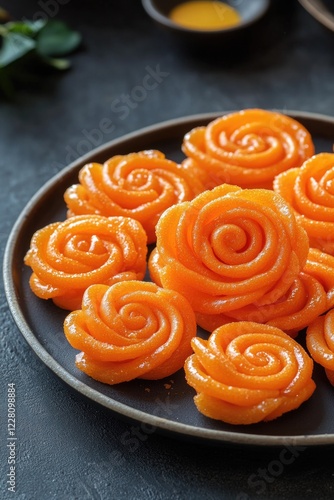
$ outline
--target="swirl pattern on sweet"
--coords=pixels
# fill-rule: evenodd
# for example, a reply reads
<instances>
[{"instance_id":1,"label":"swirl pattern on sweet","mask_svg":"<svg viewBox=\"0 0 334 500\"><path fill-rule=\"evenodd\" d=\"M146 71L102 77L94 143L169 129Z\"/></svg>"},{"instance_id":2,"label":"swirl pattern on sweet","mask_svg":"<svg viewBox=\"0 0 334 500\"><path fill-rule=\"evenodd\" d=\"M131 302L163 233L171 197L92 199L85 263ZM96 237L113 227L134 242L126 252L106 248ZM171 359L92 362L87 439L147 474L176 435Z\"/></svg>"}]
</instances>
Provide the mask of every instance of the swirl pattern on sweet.
<instances>
[{"instance_id":1,"label":"swirl pattern on sweet","mask_svg":"<svg viewBox=\"0 0 334 500\"><path fill-rule=\"evenodd\" d=\"M73 310L80 307L83 294L88 286L98 283L110 285L121 280L143 279L146 269L146 257L147 253L146 234L139 222L133 219L124 217L105 217L96 215L76 216L61 222L52 223L37 231L33 235L29 249L25 257L25 264L31 267L33 272L30 278L30 287L37 296L44 299L52 299L56 305L65 309Z\"/></svg>"},{"instance_id":2,"label":"swirl pattern on sweet","mask_svg":"<svg viewBox=\"0 0 334 500\"><path fill-rule=\"evenodd\" d=\"M274 190L286 199L294 209L297 219L307 232L310 240L310 246L319 249L334 256L334 154L330 153L319 153L308 160L298 169L293 169L278 175L274 182Z\"/></svg>"},{"instance_id":3,"label":"swirl pattern on sweet","mask_svg":"<svg viewBox=\"0 0 334 500\"><path fill-rule=\"evenodd\" d=\"M306 334L306 345L308 350L314 361L323 366L325 370L328 379L333 386L334 384L334 309L331 309L326 315L318 317L307 329Z\"/></svg>"},{"instance_id":4,"label":"swirl pattern on sweet","mask_svg":"<svg viewBox=\"0 0 334 500\"><path fill-rule=\"evenodd\" d=\"M68 341L73 347L82 351L76 358L76 366L85 373L96 380L112 385L138 378L154 380L169 376L182 368L185 360L191 353L191 340L196 334L196 323L194 314L187 300L176 292L162 289L153 283L141 281L123 281L109 287L105 285L93 285L87 289L84 295L81 309L70 313L64 322L64 331Z\"/></svg>"},{"instance_id":5,"label":"swirl pattern on sweet","mask_svg":"<svg viewBox=\"0 0 334 500\"><path fill-rule=\"evenodd\" d=\"M149 243L155 242L155 226L162 212L167 208L177 203L192 199L196 195L203 191L203 187L199 180L192 176L178 164L165 158L163 153L151 150L112 157L102 165L98 163L91 163L84 166L79 173L79 184L74 184L65 191L64 198L68 208L68 216L84 214L98 214L106 216L120 216L131 217L139 221L146 231Z\"/></svg>"},{"instance_id":6,"label":"swirl pattern on sweet","mask_svg":"<svg viewBox=\"0 0 334 500\"><path fill-rule=\"evenodd\" d=\"M196 313L210 315L229 314L233 311L254 303L259 306L279 301L288 291L305 264L308 252L308 240L305 231L296 223L293 212L285 201L272 191L263 189L243 190L239 187L225 184L203 193L190 202L186 202L170 208L162 216L157 226L157 245L150 257L149 268L152 279L164 287L178 291L188 299Z\"/></svg>"},{"instance_id":7,"label":"swirl pattern on sweet","mask_svg":"<svg viewBox=\"0 0 334 500\"><path fill-rule=\"evenodd\" d=\"M207 190L222 183L234 184L244 188L271 188L275 176L291 168L298 167L308 158L314 154L314 145L310 133L297 121L281 113L258 109L247 109L217 118L206 126L195 128L185 135L182 148L187 158L184 162L184 168L193 172L204 184Z\"/></svg>"},{"instance_id":8,"label":"swirl pattern on sweet","mask_svg":"<svg viewBox=\"0 0 334 500\"><path fill-rule=\"evenodd\" d=\"M334 256L328 254L318 249L310 248L306 264L305 265L303 271L307 274L315 278L319 282L320 282L327 295L327 303L326 310L331 309L334 305Z\"/></svg>"},{"instance_id":9,"label":"swirl pattern on sweet","mask_svg":"<svg viewBox=\"0 0 334 500\"><path fill-rule=\"evenodd\" d=\"M194 354L185 361L186 380L188 384L194 388L197 394L194 398L197 409L207 417L223 421L230 424L243 425L272 420L287 412L297 408L312 395L316 387L312 378L313 362L301 345L276 327L251 322L238 322L224 325L215 330L206 341L197 337L192 340Z\"/></svg>"},{"instance_id":10,"label":"swirl pattern on sweet","mask_svg":"<svg viewBox=\"0 0 334 500\"><path fill-rule=\"evenodd\" d=\"M302 272L296 277L287 293L277 301L268 304L260 305L256 302L247 306L219 315L212 315L196 314L197 322L201 327L210 332L222 325L234 321L251 321L271 325L281 329L293 338L297 335L299 331L306 327L316 318L327 310L329 305L328 295L322 283L317 278Z\"/></svg>"}]
</instances>

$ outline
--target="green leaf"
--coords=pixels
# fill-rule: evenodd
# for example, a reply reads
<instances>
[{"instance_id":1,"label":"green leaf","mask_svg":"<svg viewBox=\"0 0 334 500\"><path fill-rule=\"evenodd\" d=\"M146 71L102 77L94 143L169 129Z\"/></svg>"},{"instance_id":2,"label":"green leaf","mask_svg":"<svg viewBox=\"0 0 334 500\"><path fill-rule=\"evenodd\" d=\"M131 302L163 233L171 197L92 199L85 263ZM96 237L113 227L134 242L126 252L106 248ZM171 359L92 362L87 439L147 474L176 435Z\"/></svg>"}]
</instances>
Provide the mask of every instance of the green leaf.
<instances>
[{"instance_id":1,"label":"green leaf","mask_svg":"<svg viewBox=\"0 0 334 500\"><path fill-rule=\"evenodd\" d=\"M40 84L42 75L48 74L48 70L67 70L70 66L70 61L61 57L77 48L81 42L81 37L79 33L69 29L65 23L56 20L42 21L30 21L24 20L0 24L0 95L8 99L13 99L15 95L15 90L24 87L29 88Z\"/></svg>"},{"instance_id":2,"label":"green leaf","mask_svg":"<svg viewBox=\"0 0 334 500\"><path fill-rule=\"evenodd\" d=\"M46 21L42 20L33 21L25 20L23 21L18 21L6 23L6 27L8 31L14 33L18 33L29 37L33 37L46 25Z\"/></svg>"},{"instance_id":3,"label":"green leaf","mask_svg":"<svg viewBox=\"0 0 334 500\"><path fill-rule=\"evenodd\" d=\"M34 50L36 46L36 42L32 39L23 35L15 33L9 33L4 37L0 52L0 68L3 68L9 65L20 59L30 52Z\"/></svg>"},{"instance_id":4,"label":"green leaf","mask_svg":"<svg viewBox=\"0 0 334 500\"><path fill-rule=\"evenodd\" d=\"M37 43L36 49L39 54L48 57L65 55L71 52L78 47L81 42L81 36L79 33L68 28L66 24L60 21L51 20L44 26L38 34L36 39Z\"/></svg>"}]
</instances>

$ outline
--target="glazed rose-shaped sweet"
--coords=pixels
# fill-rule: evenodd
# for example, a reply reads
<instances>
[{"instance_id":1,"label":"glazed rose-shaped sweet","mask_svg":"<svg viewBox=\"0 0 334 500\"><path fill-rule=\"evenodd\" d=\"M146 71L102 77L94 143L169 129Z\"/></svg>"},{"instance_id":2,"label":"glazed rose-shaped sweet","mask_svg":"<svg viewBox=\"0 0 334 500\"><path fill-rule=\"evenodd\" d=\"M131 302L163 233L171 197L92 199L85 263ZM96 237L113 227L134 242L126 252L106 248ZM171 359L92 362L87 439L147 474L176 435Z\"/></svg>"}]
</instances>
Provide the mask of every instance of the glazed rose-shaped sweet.
<instances>
[{"instance_id":1,"label":"glazed rose-shaped sweet","mask_svg":"<svg viewBox=\"0 0 334 500\"><path fill-rule=\"evenodd\" d=\"M306 327L315 319L326 311L330 303L328 299L329 294L325 289L323 285L317 278L302 272L295 279L287 293L277 301L268 304L260 305L256 302L247 306L219 315L213 315L197 314L197 321L199 325L207 331L211 332L221 325L234 321L251 321L271 325L281 329L294 338L300 330Z\"/></svg>"},{"instance_id":2,"label":"glazed rose-shaped sweet","mask_svg":"<svg viewBox=\"0 0 334 500\"><path fill-rule=\"evenodd\" d=\"M327 314L318 318L311 324L309 326L306 333L306 345L308 350L314 361L318 363L324 367L328 379L333 386L334 384L334 309L331 309Z\"/></svg>"},{"instance_id":3,"label":"glazed rose-shaped sweet","mask_svg":"<svg viewBox=\"0 0 334 500\"><path fill-rule=\"evenodd\" d=\"M240 425L272 420L287 412L297 408L312 395L316 387L312 378L313 362L301 345L277 328L252 322L239 322L225 325L215 330L206 341L196 337L192 341L194 354L185 361L186 381L198 392L194 399L198 410L206 416L232 424Z\"/></svg>"},{"instance_id":4,"label":"glazed rose-shaped sweet","mask_svg":"<svg viewBox=\"0 0 334 500\"><path fill-rule=\"evenodd\" d=\"M77 355L76 366L92 378L111 385L138 378L149 379L159 379L169 376L182 368L185 360L192 353L190 341L196 334L196 323L194 314L187 300L176 292L162 289L152 283L141 281L125 281L117 283L110 287L103 285L93 285L86 290L82 303L82 308L69 314L65 320L64 331L69 342L73 347L83 351Z\"/></svg>"},{"instance_id":5,"label":"glazed rose-shaped sweet","mask_svg":"<svg viewBox=\"0 0 334 500\"><path fill-rule=\"evenodd\" d=\"M317 281L321 283L326 293L327 297L327 301L326 310L331 309L334 305L334 256L328 254L318 249L310 248L306 264L305 265L303 271L309 275L314 277Z\"/></svg>"},{"instance_id":6,"label":"glazed rose-shaped sweet","mask_svg":"<svg viewBox=\"0 0 334 500\"><path fill-rule=\"evenodd\" d=\"M190 202L186 202L170 208L162 215L157 226L157 245L150 257L149 268L153 280L164 287L178 291L188 299L196 313L208 315L216 315L225 314L253 303L259 306L279 301L288 291L305 264L308 252L308 239L304 230L297 224L292 210L282 198L272 191L263 189L244 190L238 187L225 184L203 193Z\"/></svg>"},{"instance_id":7,"label":"glazed rose-shaped sweet","mask_svg":"<svg viewBox=\"0 0 334 500\"><path fill-rule=\"evenodd\" d=\"M79 184L73 185L66 190L64 198L68 208L68 215L93 214L98 214L106 216L120 216L131 217L139 221L146 231L149 243L155 242L155 226L162 212L176 203L192 199L196 195L203 191L203 187L195 177L191 176L176 163L167 159L160 151L144 151L121 156L114 156L103 164L91 163L84 166L79 173Z\"/></svg>"},{"instance_id":8,"label":"glazed rose-shaped sweet","mask_svg":"<svg viewBox=\"0 0 334 500\"><path fill-rule=\"evenodd\" d=\"M187 157L182 166L201 179L207 189L223 183L235 184L245 188L262 187L272 189L273 178L281 172L294 167L298 167L308 158L314 154L314 147L310 133L297 121L280 113L258 109L247 109L220 117L210 123L205 127L198 127L190 131L184 138L182 149Z\"/></svg>"},{"instance_id":9,"label":"glazed rose-shaped sweet","mask_svg":"<svg viewBox=\"0 0 334 500\"><path fill-rule=\"evenodd\" d=\"M146 234L140 223L133 219L124 217L105 217L97 215L71 217L63 222L53 223L37 231L32 238L30 248L25 257L25 263L32 268L33 272L30 279L30 287L37 296L44 299L52 299L57 306L71 310L79 308L85 289L92 284L101 283L109 285L121 280L143 279L146 269L146 257L147 253Z\"/></svg>"},{"instance_id":10,"label":"glazed rose-shaped sweet","mask_svg":"<svg viewBox=\"0 0 334 500\"><path fill-rule=\"evenodd\" d=\"M298 169L292 169L277 176L274 182L274 190L286 199L294 209L296 214L297 219L307 232L310 240L310 246L321 250L330 254L334 255L334 154L330 153L319 153L308 160Z\"/></svg>"}]
</instances>

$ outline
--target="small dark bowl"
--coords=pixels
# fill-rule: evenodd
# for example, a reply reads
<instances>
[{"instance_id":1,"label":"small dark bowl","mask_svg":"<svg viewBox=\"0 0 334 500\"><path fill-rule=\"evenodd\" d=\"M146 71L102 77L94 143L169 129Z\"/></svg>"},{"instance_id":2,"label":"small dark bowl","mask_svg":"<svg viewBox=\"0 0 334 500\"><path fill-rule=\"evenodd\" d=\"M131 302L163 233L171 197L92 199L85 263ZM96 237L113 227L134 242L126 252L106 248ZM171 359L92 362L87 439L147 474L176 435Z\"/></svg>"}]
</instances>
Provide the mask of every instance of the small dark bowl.
<instances>
[{"instance_id":1,"label":"small dark bowl","mask_svg":"<svg viewBox=\"0 0 334 500\"><path fill-rule=\"evenodd\" d=\"M311 16L324 26L330 30L334 32L334 18L333 1L331 0L324 1L316 0L299 0L299 2Z\"/></svg>"},{"instance_id":2,"label":"small dark bowl","mask_svg":"<svg viewBox=\"0 0 334 500\"><path fill-rule=\"evenodd\" d=\"M173 8L179 4L183 3L187 0L142 0L142 4L148 15L159 25L188 46L207 48L215 47L221 50L225 48L231 48L233 44L239 44L244 42L251 29L260 21L267 12L270 6L270 0L239 0L238 2L231 0L226 0L224 3L228 4L238 10L241 17L241 22L234 27L215 30L200 30L183 27L175 23L169 18L169 14Z\"/></svg>"}]
</instances>

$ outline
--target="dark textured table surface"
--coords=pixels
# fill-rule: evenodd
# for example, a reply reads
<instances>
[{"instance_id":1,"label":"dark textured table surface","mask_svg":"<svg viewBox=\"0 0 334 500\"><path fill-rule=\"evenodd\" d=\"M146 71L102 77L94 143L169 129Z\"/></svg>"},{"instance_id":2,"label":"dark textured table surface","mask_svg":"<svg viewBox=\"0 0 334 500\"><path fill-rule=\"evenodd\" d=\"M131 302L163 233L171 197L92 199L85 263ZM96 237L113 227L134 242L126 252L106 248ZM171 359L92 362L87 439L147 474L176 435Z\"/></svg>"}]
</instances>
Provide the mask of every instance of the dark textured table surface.
<instances>
[{"instance_id":1,"label":"dark textured table surface","mask_svg":"<svg viewBox=\"0 0 334 500\"><path fill-rule=\"evenodd\" d=\"M13 224L28 201L43 184L70 162L94 147L145 126L169 119L197 113L256 107L315 112L334 116L334 36L310 17L296 1L276 1L275 12L258 32L259 38L249 42L247 54L231 62L218 53L214 58L186 53L156 27L145 14L138 0L105 0L33 1L3 0L0 4L9 9L15 18L35 18L44 13L66 21L83 34L84 46L71 57L73 68L65 74L45 77L41 83L19 93L15 102L0 101L0 150L1 184L0 237L2 253ZM1 286L1 345L0 358L1 458L0 497L31 500L66 499L158 499L265 499L334 498L334 465L331 448L302 447L291 450L288 461L281 448L247 448L240 446L209 446L181 441L155 433L138 433L138 426L125 422L71 390L42 363L27 344L13 321ZM7 386L14 382L16 389L17 442L16 451L16 493L8 491ZM149 71L158 72L158 84L147 90L145 98L126 100L127 95L137 96L135 88L141 85ZM131 445L124 437L132 435Z\"/></svg>"}]
</instances>

